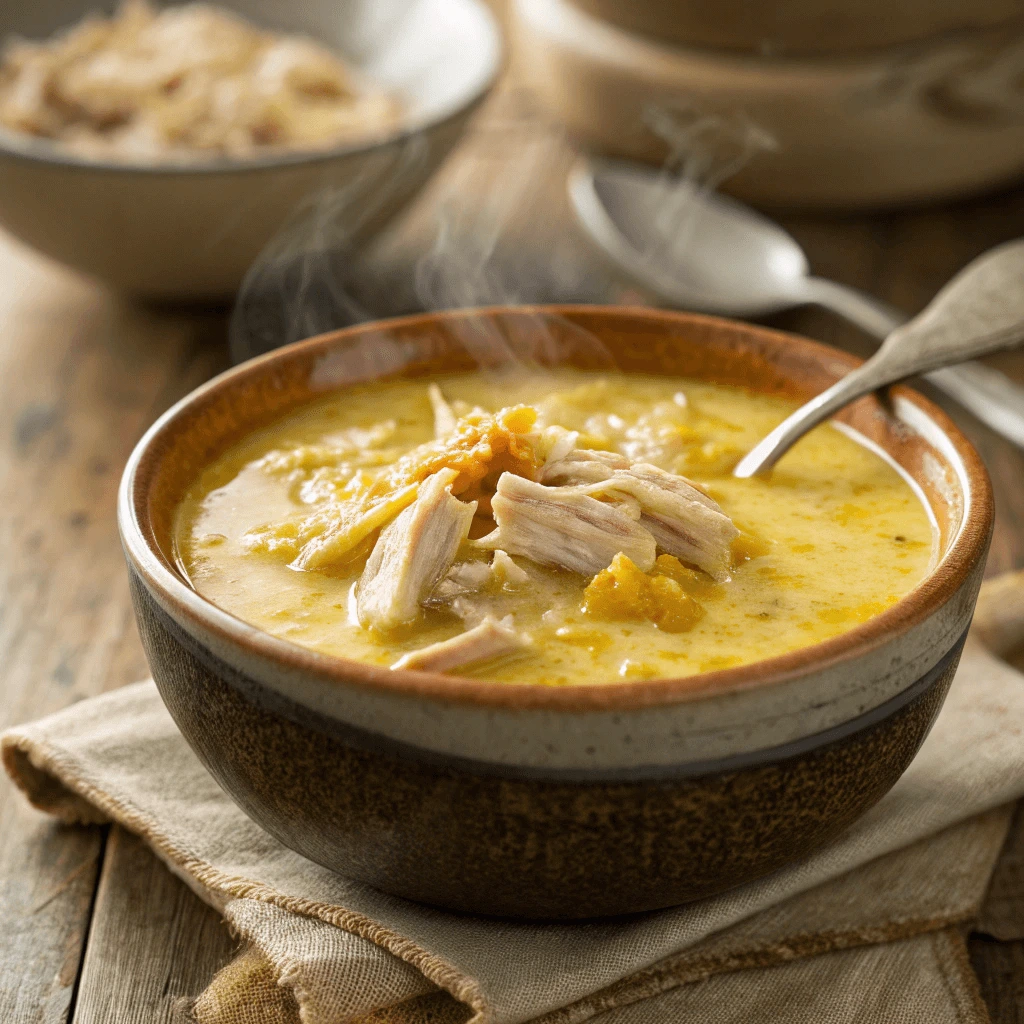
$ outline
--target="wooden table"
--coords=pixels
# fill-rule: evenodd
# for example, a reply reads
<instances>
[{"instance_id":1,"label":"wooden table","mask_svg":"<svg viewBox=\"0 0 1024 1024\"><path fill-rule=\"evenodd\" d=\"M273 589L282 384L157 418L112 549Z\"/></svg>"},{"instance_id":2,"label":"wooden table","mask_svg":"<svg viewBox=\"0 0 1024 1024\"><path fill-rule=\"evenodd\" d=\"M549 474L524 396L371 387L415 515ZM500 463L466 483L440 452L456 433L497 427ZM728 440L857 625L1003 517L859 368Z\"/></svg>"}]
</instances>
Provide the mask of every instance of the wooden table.
<instances>
[{"instance_id":1,"label":"wooden table","mask_svg":"<svg viewBox=\"0 0 1024 1024\"><path fill-rule=\"evenodd\" d=\"M0 663L1 725L22 722L148 674L135 628L114 518L115 494L122 467L141 432L172 402L227 365L225 314L153 311L132 304L0 239ZM118 828L66 828L29 809L5 779L0 784L0 1020L7 1024L128 1024L170 1021L230 955L233 945L218 917L164 869L138 841ZM625 293L612 285L571 233L562 197L564 149L556 136L521 150L509 168L506 134L484 132L474 142L476 157L449 164L425 210L447 195L463 199L469 178L487 198L475 222L457 214L448 226L465 240L476 231L476 249L446 277L427 261L419 275L445 304L495 298L592 300ZM966 261L1001 240L1024 234L1024 191L1014 191L950 207L851 219L786 218L819 272L868 290L910 311L917 309ZM998 515L989 571L1024 566L1024 455L954 408L950 410L983 453L995 481ZM985 999L996 1022L1024 1021L1024 943L973 938L970 949ZM378 284L378 309L386 311L415 303L407 288L412 262L423 249L430 218L423 215L397 236ZM864 353L866 339L821 311L804 310L776 318L775 324ZM1019 816L997 883L1024 915L1024 820ZM1002 357L998 364L1024 381L1024 353ZM546 215L531 217L538 203Z\"/></svg>"}]
</instances>

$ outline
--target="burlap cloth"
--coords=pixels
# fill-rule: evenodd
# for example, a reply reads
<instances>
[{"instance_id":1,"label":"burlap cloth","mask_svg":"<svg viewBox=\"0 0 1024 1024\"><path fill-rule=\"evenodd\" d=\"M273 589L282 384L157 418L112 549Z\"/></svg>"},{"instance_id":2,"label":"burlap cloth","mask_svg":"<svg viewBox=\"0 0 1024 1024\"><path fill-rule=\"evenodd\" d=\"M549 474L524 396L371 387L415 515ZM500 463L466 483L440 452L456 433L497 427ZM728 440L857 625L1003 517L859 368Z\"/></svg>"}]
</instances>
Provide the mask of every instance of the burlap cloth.
<instances>
[{"instance_id":1,"label":"burlap cloth","mask_svg":"<svg viewBox=\"0 0 1024 1024\"><path fill-rule=\"evenodd\" d=\"M249 820L218 788L181 738L151 682L142 682L84 702L3 736L3 764L34 805L68 822L115 821L142 836L162 859L224 917L243 945L190 1009L201 1024L337 1024L365 1019L384 1022L474 1022L570 1024L599 1016L601 1024L640 1024L652 1021L899 1022L971 1022L987 1020L965 953L963 927L977 916L1007 828L1011 803L1024 794L1024 676L984 649L976 636L1007 649L1024 633L1024 583L1015 578L987 591L947 703L921 752L895 788L845 835L813 856L762 881L689 906L625 919L566 925L525 924L449 914L391 897L329 872L285 848Z\"/></svg>"}]
</instances>

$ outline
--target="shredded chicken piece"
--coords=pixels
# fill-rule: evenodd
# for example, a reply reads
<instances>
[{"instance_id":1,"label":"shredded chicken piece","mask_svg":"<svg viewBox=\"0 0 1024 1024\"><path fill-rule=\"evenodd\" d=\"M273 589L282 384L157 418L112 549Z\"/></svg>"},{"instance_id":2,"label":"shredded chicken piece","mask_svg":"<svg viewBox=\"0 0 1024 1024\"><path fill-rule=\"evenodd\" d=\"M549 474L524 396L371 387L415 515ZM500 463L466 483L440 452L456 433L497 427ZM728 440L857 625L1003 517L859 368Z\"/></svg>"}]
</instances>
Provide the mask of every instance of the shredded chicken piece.
<instances>
[{"instance_id":1,"label":"shredded chicken piece","mask_svg":"<svg viewBox=\"0 0 1024 1024\"><path fill-rule=\"evenodd\" d=\"M451 639L435 643L404 655L391 666L392 670L411 669L444 673L462 667L528 651L533 647L528 638L514 630L512 616L506 616L501 622L488 615L478 625Z\"/></svg>"},{"instance_id":2,"label":"shredded chicken piece","mask_svg":"<svg viewBox=\"0 0 1024 1024\"><path fill-rule=\"evenodd\" d=\"M435 439L443 439L451 435L456 430L457 417L451 406L444 397L440 389L436 383L431 383L428 387L428 393L434 416L434 429Z\"/></svg>"},{"instance_id":3,"label":"shredded chicken piece","mask_svg":"<svg viewBox=\"0 0 1024 1024\"><path fill-rule=\"evenodd\" d=\"M717 579L727 578L730 559L730 545L739 534L737 528L716 502L684 478L664 471L652 465L637 462L627 470L617 470L605 480L584 488L587 492L611 496L628 495L640 504L639 524L653 535L660 550L696 565Z\"/></svg>"},{"instance_id":4,"label":"shredded chicken piece","mask_svg":"<svg viewBox=\"0 0 1024 1024\"><path fill-rule=\"evenodd\" d=\"M612 503L599 501L572 487L549 487L505 472L499 479L491 507L498 529L474 543L480 546L525 556L539 563L561 566L572 571L591 576L608 566L616 554L623 552L645 572L654 565L656 546L653 535Z\"/></svg>"},{"instance_id":5,"label":"shredded chicken piece","mask_svg":"<svg viewBox=\"0 0 1024 1024\"><path fill-rule=\"evenodd\" d=\"M220 154L246 158L267 151L322 149L350 139L375 135L396 125L403 106L398 98L367 80L335 54L310 38L268 32L228 11L201 2L155 7L142 0L128 0L112 18L90 15L44 42L13 40L5 45L0 68L0 123L11 130L56 139L81 156L159 162Z\"/></svg>"},{"instance_id":6,"label":"shredded chicken piece","mask_svg":"<svg viewBox=\"0 0 1024 1024\"><path fill-rule=\"evenodd\" d=\"M534 446L543 456L545 463L554 463L564 458L578 445L580 436L579 431L569 430L557 425L552 424L538 432L534 441Z\"/></svg>"},{"instance_id":7,"label":"shredded chicken piece","mask_svg":"<svg viewBox=\"0 0 1024 1024\"><path fill-rule=\"evenodd\" d=\"M639 522L643 514L641 503L633 496L624 492L612 491L606 493L598 492L601 496L601 500L612 504L621 511L635 521ZM591 488L587 485L580 485L580 490L584 493L591 493Z\"/></svg>"},{"instance_id":8,"label":"shredded chicken piece","mask_svg":"<svg viewBox=\"0 0 1024 1024\"><path fill-rule=\"evenodd\" d=\"M342 563L353 550L376 530L384 526L415 501L418 493L418 484L410 484L380 495L372 495L366 490L358 497L348 501L325 504L299 522L290 520L251 531L242 539L248 550L281 551L292 558L291 567L302 570L319 569Z\"/></svg>"},{"instance_id":9,"label":"shredded chicken piece","mask_svg":"<svg viewBox=\"0 0 1024 1024\"><path fill-rule=\"evenodd\" d=\"M493 578L501 585L505 587L516 587L529 582L529 574L514 562L507 552L498 548L494 552L490 568Z\"/></svg>"},{"instance_id":10,"label":"shredded chicken piece","mask_svg":"<svg viewBox=\"0 0 1024 1024\"><path fill-rule=\"evenodd\" d=\"M569 485L593 483L608 479L617 470L626 470L631 465L626 457L614 452L589 449L572 449L557 459L551 459L542 467L539 478L542 483L554 485Z\"/></svg>"},{"instance_id":11,"label":"shredded chicken piece","mask_svg":"<svg viewBox=\"0 0 1024 1024\"><path fill-rule=\"evenodd\" d=\"M429 595L425 603L431 606L449 606L458 598L478 591L490 580L492 572L489 564L481 560L459 562L453 565Z\"/></svg>"},{"instance_id":12,"label":"shredded chicken piece","mask_svg":"<svg viewBox=\"0 0 1024 1024\"><path fill-rule=\"evenodd\" d=\"M507 553L499 550L495 552L490 563L480 559L455 563L422 604L428 607L442 608L461 618L467 626L475 625L493 610L493 602L483 592L490 590L492 599L497 591L515 589L528 582L530 578L527 572L515 563Z\"/></svg>"},{"instance_id":13,"label":"shredded chicken piece","mask_svg":"<svg viewBox=\"0 0 1024 1024\"><path fill-rule=\"evenodd\" d=\"M730 556L729 546L740 535L732 521L715 501L683 477L644 463L636 463L627 470L616 470L607 479L584 487L587 493L612 497L626 495L640 504L640 524L651 533L659 549L693 564L709 573L717 580L727 579Z\"/></svg>"},{"instance_id":14,"label":"shredded chicken piece","mask_svg":"<svg viewBox=\"0 0 1024 1024\"><path fill-rule=\"evenodd\" d=\"M653 484L660 488L683 496L689 500L695 501L718 513L723 513L718 503L692 481L683 476L667 472L652 464L640 462L636 462L630 465L630 472L633 476Z\"/></svg>"},{"instance_id":15,"label":"shredded chicken piece","mask_svg":"<svg viewBox=\"0 0 1024 1024\"><path fill-rule=\"evenodd\" d=\"M450 567L460 544L468 535L469 527L476 510L476 503L465 503L451 496L451 487L458 474L454 469L442 469L422 484L416 501L383 530L369 558L359 583L357 594L357 613L360 624L367 628L387 629L415 619L419 612L420 604Z\"/></svg>"}]
</instances>

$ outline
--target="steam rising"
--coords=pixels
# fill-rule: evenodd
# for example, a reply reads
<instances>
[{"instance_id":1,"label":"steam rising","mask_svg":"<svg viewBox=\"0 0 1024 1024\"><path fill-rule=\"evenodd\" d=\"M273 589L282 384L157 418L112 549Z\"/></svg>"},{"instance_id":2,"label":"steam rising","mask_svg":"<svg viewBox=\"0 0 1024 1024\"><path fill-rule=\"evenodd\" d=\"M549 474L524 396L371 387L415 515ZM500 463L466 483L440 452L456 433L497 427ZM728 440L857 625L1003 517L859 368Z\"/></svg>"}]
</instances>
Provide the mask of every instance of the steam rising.
<instances>
[{"instance_id":1,"label":"steam rising","mask_svg":"<svg viewBox=\"0 0 1024 1024\"><path fill-rule=\"evenodd\" d=\"M231 352L237 361L306 337L362 321L423 310L500 305L642 301L596 255L571 215L564 182L574 154L561 131L541 123L517 93L504 95L407 213L371 245L366 245L388 207L411 190L410 181L429 156L424 137L412 138L400 151L377 155L351 183L325 186L303 206L267 248L244 281L231 323ZM713 188L772 141L744 120L663 107L648 112L648 125L668 146L662 238L653 241L652 257L670 237L676 245L692 214L686 207L694 186ZM481 367L493 373L551 364L570 346L576 360L596 369L612 368L612 360L596 337L563 321L553 333L549 316L539 314L521 321L523 328L500 330L484 318L465 317L452 327L458 341ZM335 383L372 373L393 372L414 355L377 339L371 351L359 345L325 373Z\"/></svg>"},{"instance_id":2,"label":"steam rising","mask_svg":"<svg viewBox=\"0 0 1024 1024\"><path fill-rule=\"evenodd\" d=\"M645 121L653 133L665 144L667 155L663 168L662 187L657 193L661 206L656 222L657 232L642 255L646 261L653 262L673 260L672 253L685 246L696 225L695 196L716 190L761 154L775 150L779 147L773 136L752 122L742 112L710 113L692 105L678 104L671 106L652 106L645 113Z\"/></svg>"},{"instance_id":3,"label":"steam rising","mask_svg":"<svg viewBox=\"0 0 1024 1024\"><path fill-rule=\"evenodd\" d=\"M303 338L375 317L371 299L361 297L368 283L359 273L361 246L378 225L392 203L401 201L418 166L427 158L425 138L414 136L396 150L381 151L370 156L353 179L341 185L326 185L310 196L266 247L244 279L230 322L231 353L236 362Z\"/></svg>"}]
</instances>

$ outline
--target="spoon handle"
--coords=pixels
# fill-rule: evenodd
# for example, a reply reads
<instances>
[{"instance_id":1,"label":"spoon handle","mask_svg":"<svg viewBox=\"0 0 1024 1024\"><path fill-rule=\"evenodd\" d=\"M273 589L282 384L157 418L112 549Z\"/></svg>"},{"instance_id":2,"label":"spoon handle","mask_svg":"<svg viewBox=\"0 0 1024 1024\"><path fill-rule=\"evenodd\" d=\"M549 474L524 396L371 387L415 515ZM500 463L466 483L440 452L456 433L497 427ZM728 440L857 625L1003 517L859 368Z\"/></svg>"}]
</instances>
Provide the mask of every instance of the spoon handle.
<instances>
[{"instance_id":1,"label":"spoon handle","mask_svg":"<svg viewBox=\"0 0 1024 1024\"><path fill-rule=\"evenodd\" d=\"M872 361L883 360L894 380L961 362L1014 345L1024 338L1024 240L1017 240L998 247L981 256L953 278L935 297L922 313L890 334Z\"/></svg>"},{"instance_id":2,"label":"spoon handle","mask_svg":"<svg viewBox=\"0 0 1024 1024\"><path fill-rule=\"evenodd\" d=\"M876 356L845 376L835 384L802 406L761 440L735 467L733 477L746 478L765 474L803 435L849 403L895 379L886 379L884 362L881 373L875 361L881 354L881 350Z\"/></svg>"},{"instance_id":3,"label":"spoon handle","mask_svg":"<svg viewBox=\"0 0 1024 1024\"><path fill-rule=\"evenodd\" d=\"M912 375L947 366L1011 346L1024 340L1024 239L995 248L967 266L943 288L921 314L889 334L875 356L796 411L765 438L737 466L733 475L746 478L767 471L793 444L809 430L858 397Z\"/></svg>"},{"instance_id":4,"label":"spoon handle","mask_svg":"<svg viewBox=\"0 0 1024 1024\"><path fill-rule=\"evenodd\" d=\"M830 310L881 341L907 320L906 314L896 308L862 291L829 279L817 277L809 277L800 285L801 299Z\"/></svg>"},{"instance_id":5,"label":"spoon handle","mask_svg":"<svg viewBox=\"0 0 1024 1024\"><path fill-rule=\"evenodd\" d=\"M1024 448L1024 390L999 371L975 362L969 362L928 372L926 379L992 429L1019 447ZM857 289L828 279L812 277L806 280L806 300L829 309L881 341L908 319L900 310Z\"/></svg>"}]
</instances>

